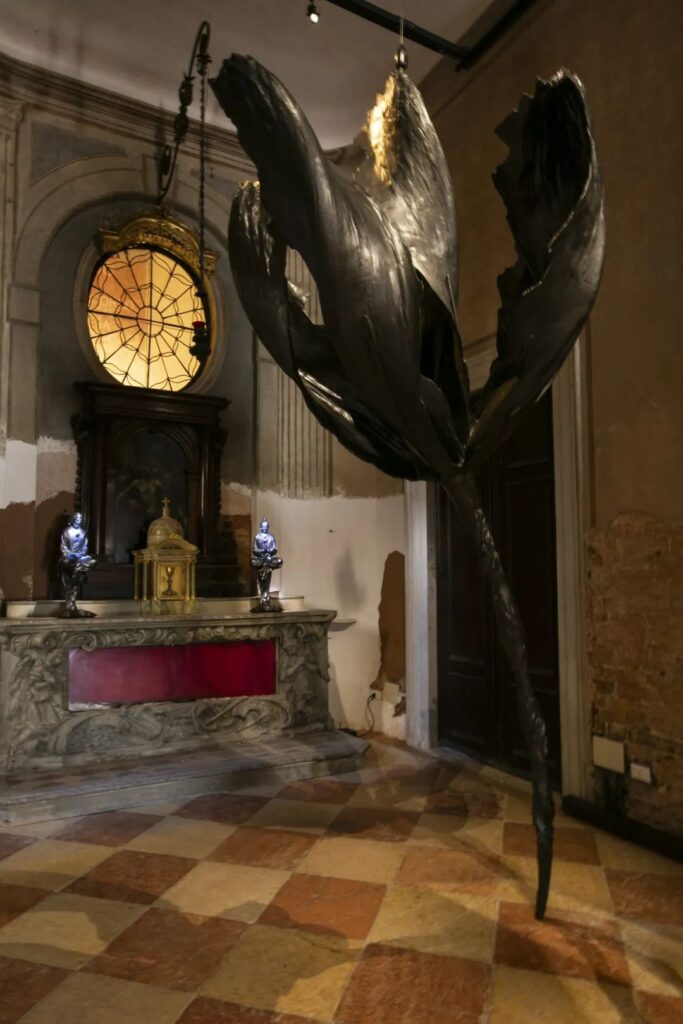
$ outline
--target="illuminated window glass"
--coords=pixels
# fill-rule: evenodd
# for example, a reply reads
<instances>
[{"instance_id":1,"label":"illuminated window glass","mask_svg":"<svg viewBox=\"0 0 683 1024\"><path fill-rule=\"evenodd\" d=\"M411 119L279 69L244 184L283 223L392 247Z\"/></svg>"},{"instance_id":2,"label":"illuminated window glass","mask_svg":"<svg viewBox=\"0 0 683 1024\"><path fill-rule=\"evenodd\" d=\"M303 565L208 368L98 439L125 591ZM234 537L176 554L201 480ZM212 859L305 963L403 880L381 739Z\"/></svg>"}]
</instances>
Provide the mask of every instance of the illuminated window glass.
<instances>
[{"instance_id":1,"label":"illuminated window glass","mask_svg":"<svg viewBox=\"0 0 683 1024\"><path fill-rule=\"evenodd\" d=\"M196 292L196 282L184 264L168 253L146 247L133 247L111 254L96 269L90 288L88 303L88 329L97 357L106 370L123 385L177 391L187 386L199 372L199 363L189 350L193 342L193 321L208 320L208 314Z\"/></svg>"}]
</instances>

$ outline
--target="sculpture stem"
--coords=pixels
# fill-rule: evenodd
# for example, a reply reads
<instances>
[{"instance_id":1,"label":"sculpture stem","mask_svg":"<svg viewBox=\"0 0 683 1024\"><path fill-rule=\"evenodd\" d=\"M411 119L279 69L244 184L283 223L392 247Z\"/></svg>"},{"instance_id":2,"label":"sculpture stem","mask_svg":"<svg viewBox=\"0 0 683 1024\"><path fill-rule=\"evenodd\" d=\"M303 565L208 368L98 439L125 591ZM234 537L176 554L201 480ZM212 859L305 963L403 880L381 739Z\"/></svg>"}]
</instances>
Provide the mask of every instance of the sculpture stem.
<instances>
[{"instance_id":1,"label":"sculpture stem","mask_svg":"<svg viewBox=\"0 0 683 1024\"><path fill-rule=\"evenodd\" d=\"M535 911L537 919L542 919L545 913L548 896L552 863L554 806L548 771L546 726L528 676L525 638L521 618L485 515L475 482L470 475L462 475L441 484L474 542L481 566L491 585L494 614L500 642L510 663L516 686L518 713L530 755L533 787L532 815L537 837L538 880Z\"/></svg>"}]
</instances>

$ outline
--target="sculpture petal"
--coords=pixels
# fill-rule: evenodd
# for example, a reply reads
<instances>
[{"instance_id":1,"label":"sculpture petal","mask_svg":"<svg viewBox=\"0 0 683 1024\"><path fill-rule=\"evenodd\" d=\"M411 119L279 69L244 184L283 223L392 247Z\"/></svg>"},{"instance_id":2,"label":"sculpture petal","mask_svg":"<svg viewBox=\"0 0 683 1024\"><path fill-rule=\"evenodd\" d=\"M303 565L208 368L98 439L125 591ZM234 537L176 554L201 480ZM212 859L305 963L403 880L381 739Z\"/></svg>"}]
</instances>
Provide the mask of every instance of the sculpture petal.
<instances>
[{"instance_id":1,"label":"sculpture petal","mask_svg":"<svg viewBox=\"0 0 683 1024\"><path fill-rule=\"evenodd\" d=\"M321 423L358 457L375 464L385 472L401 478L417 479L430 474L429 468L407 450L400 436L388 434L369 410L364 410L348 382L343 381L341 372L328 343L326 329L310 320L288 282L285 273L286 247L272 236L268 213L262 207L258 185L252 183L242 187L232 205L229 235L229 251L235 282L240 299L257 334L280 367L301 389L308 406ZM338 393L344 389L345 401Z\"/></svg>"},{"instance_id":2,"label":"sculpture petal","mask_svg":"<svg viewBox=\"0 0 683 1024\"><path fill-rule=\"evenodd\" d=\"M569 72L561 71L548 81L538 81L533 99L524 95L518 109L497 130L510 149L508 157L494 174L494 182L506 205L518 255L517 263L499 277L498 355L477 407L478 415L468 449L467 468L473 468L496 449L513 428L518 414L544 391L570 351L592 307L598 289L604 257L603 189L581 82Z\"/></svg>"},{"instance_id":3,"label":"sculpture petal","mask_svg":"<svg viewBox=\"0 0 683 1024\"><path fill-rule=\"evenodd\" d=\"M410 252L413 265L424 283L421 317L421 370L443 393L449 405L460 444L465 445L469 435L469 383L457 321L457 222L450 175L442 147L418 89L404 72L398 71L389 76L384 90L369 113L365 126L352 145L343 150L337 166L381 208Z\"/></svg>"},{"instance_id":4,"label":"sculpture petal","mask_svg":"<svg viewBox=\"0 0 683 1024\"><path fill-rule=\"evenodd\" d=\"M445 450L420 397L421 332L426 285L415 272L409 252L400 235L376 203L353 184L325 157L305 116L281 83L254 60L233 54L212 84L220 103L236 125L242 143L259 170L261 199L272 221L272 232L285 244L300 251L316 281L326 330L326 363L333 361L339 370L340 388L335 388L345 408L353 396L361 410L372 410L373 421L382 425L383 433L414 453L412 477L420 464L433 476L452 473L453 454Z\"/></svg>"}]
</instances>

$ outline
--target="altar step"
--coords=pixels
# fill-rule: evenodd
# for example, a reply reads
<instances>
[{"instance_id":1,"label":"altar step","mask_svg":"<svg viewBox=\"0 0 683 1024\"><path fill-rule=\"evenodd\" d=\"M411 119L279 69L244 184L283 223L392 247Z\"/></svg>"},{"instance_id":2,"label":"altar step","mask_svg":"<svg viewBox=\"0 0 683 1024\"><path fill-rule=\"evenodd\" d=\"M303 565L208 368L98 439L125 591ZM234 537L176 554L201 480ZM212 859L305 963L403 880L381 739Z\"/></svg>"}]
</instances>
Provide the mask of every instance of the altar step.
<instances>
[{"instance_id":1,"label":"altar step","mask_svg":"<svg viewBox=\"0 0 683 1024\"><path fill-rule=\"evenodd\" d=\"M197 795L241 789L254 785L271 784L353 771L361 764L369 743L345 732L330 730L296 736L273 736L256 740L226 743L208 750L128 761L46 773L35 773L3 782L0 788L0 822L9 824L81 815L141 805L150 802L179 800Z\"/></svg>"}]
</instances>

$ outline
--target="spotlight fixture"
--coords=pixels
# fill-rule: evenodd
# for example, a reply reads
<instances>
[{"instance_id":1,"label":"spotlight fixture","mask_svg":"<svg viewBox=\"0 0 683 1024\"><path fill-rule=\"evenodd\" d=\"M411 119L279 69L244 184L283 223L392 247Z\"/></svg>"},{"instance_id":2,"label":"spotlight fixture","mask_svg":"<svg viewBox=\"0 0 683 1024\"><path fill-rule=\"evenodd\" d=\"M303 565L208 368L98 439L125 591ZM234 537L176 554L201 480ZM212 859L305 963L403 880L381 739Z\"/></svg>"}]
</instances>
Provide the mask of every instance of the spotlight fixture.
<instances>
[{"instance_id":1,"label":"spotlight fixture","mask_svg":"<svg viewBox=\"0 0 683 1024\"><path fill-rule=\"evenodd\" d=\"M317 24L319 20L319 14L316 3L312 0L308 4L306 13L308 18L312 23Z\"/></svg>"}]
</instances>

